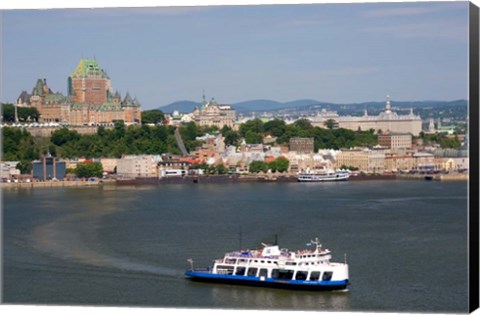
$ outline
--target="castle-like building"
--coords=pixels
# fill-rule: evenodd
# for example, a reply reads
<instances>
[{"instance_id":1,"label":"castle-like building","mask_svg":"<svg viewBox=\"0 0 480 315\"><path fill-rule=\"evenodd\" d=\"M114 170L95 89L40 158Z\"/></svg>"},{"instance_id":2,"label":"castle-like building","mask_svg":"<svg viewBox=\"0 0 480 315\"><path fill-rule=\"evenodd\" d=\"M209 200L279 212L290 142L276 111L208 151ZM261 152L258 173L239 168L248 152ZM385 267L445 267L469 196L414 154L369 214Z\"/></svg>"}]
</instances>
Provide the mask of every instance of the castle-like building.
<instances>
[{"instance_id":1,"label":"castle-like building","mask_svg":"<svg viewBox=\"0 0 480 315\"><path fill-rule=\"evenodd\" d=\"M412 108L409 114L405 115L400 115L391 110L390 97L387 95L385 110L378 115L368 115L366 110L363 116L340 116L335 112L321 112L311 119L312 125L316 126L325 127L324 123L330 119L334 120L338 127L353 130L364 130L364 131L372 129L376 131L387 131L399 133L409 133L417 137L422 130L422 121L420 116L414 114Z\"/></svg>"},{"instance_id":2,"label":"castle-like building","mask_svg":"<svg viewBox=\"0 0 480 315\"><path fill-rule=\"evenodd\" d=\"M141 123L141 106L137 99L130 96L128 92L122 101L119 91L113 92L110 79L106 72L100 68L95 59L82 59L75 70L68 78L68 95L64 96L59 92L53 93L47 84L46 79L38 79L36 84L31 94L23 90L17 100L16 106L31 107L36 107L40 114L40 120L43 122L55 122L78 126L85 125L97 125L110 124L115 121L122 121L127 124Z\"/></svg>"}]
</instances>

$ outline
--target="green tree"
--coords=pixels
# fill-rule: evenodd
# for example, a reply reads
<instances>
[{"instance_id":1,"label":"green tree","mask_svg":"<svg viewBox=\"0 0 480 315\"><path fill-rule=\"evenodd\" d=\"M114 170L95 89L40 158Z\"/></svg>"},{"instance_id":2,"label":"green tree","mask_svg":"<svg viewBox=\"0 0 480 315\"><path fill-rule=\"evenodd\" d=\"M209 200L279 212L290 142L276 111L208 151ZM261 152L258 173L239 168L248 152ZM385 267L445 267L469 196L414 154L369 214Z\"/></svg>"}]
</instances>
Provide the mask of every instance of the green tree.
<instances>
[{"instance_id":1,"label":"green tree","mask_svg":"<svg viewBox=\"0 0 480 315\"><path fill-rule=\"evenodd\" d=\"M328 129L333 129L336 123L337 122L333 119L329 119L325 121L324 124Z\"/></svg>"},{"instance_id":2,"label":"green tree","mask_svg":"<svg viewBox=\"0 0 480 315\"><path fill-rule=\"evenodd\" d=\"M269 171L270 169L271 171L272 172L276 172L277 170L277 165L275 160L273 161L272 161L268 163L267 163Z\"/></svg>"},{"instance_id":3,"label":"green tree","mask_svg":"<svg viewBox=\"0 0 480 315\"><path fill-rule=\"evenodd\" d=\"M101 163L97 162L93 162L89 163L78 163L76 168L75 171L77 177L81 178L98 177L102 177L103 173L103 168Z\"/></svg>"},{"instance_id":4,"label":"green tree","mask_svg":"<svg viewBox=\"0 0 480 315\"><path fill-rule=\"evenodd\" d=\"M62 146L67 143L72 141L73 142L74 142L80 139L80 136L77 131L72 130L72 131L65 127L58 129L53 132L51 137L51 141L54 145L58 146Z\"/></svg>"},{"instance_id":5,"label":"green tree","mask_svg":"<svg viewBox=\"0 0 480 315\"><path fill-rule=\"evenodd\" d=\"M228 170L227 169L223 164L220 164L216 166L216 170L218 174L227 174Z\"/></svg>"},{"instance_id":6,"label":"green tree","mask_svg":"<svg viewBox=\"0 0 480 315\"><path fill-rule=\"evenodd\" d=\"M6 104L2 103L2 117L4 122L14 122L15 120L14 104Z\"/></svg>"},{"instance_id":7,"label":"green tree","mask_svg":"<svg viewBox=\"0 0 480 315\"><path fill-rule=\"evenodd\" d=\"M248 144L257 144L262 143L262 135L253 131L254 130L249 130L246 134L245 138L245 142Z\"/></svg>"},{"instance_id":8,"label":"green tree","mask_svg":"<svg viewBox=\"0 0 480 315\"><path fill-rule=\"evenodd\" d=\"M295 121L293 125L297 128L301 130L307 130L313 128L311 122L307 119L299 119Z\"/></svg>"},{"instance_id":9,"label":"green tree","mask_svg":"<svg viewBox=\"0 0 480 315\"><path fill-rule=\"evenodd\" d=\"M269 121L264 124L264 130L265 132L270 134L275 137L279 137L283 135L284 134L286 129L286 125L285 121L277 119L276 119Z\"/></svg>"},{"instance_id":10,"label":"green tree","mask_svg":"<svg viewBox=\"0 0 480 315\"><path fill-rule=\"evenodd\" d=\"M238 146L240 138L239 134L235 131L230 129L224 132L222 132L222 134L224 137L224 141L226 145L229 145Z\"/></svg>"},{"instance_id":11,"label":"green tree","mask_svg":"<svg viewBox=\"0 0 480 315\"><path fill-rule=\"evenodd\" d=\"M124 121L116 121L114 124L114 128L113 133L114 139L120 139L124 137L126 133Z\"/></svg>"},{"instance_id":12,"label":"green tree","mask_svg":"<svg viewBox=\"0 0 480 315\"><path fill-rule=\"evenodd\" d=\"M267 172L268 170L268 164L263 161L252 161L249 166L249 172L254 173L263 172Z\"/></svg>"},{"instance_id":13,"label":"green tree","mask_svg":"<svg viewBox=\"0 0 480 315\"><path fill-rule=\"evenodd\" d=\"M40 114L36 107L17 107L17 112L19 121L22 122L32 121L36 121L40 118ZM2 104L2 117L5 122L15 122L15 108L14 104Z\"/></svg>"},{"instance_id":14,"label":"green tree","mask_svg":"<svg viewBox=\"0 0 480 315\"><path fill-rule=\"evenodd\" d=\"M357 167L351 166L341 165L340 169L347 169L353 171L357 171L360 169Z\"/></svg>"},{"instance_id":15,"label":"green tree","mask_svg":"<svg viewBox=\"0 0 480 315\"><path fill-rule=\"evenodd\" d=\"M257 119L250 120L240 125L239 132L241 137L246 137L248 132L254 133L257 134L262 134L264 131L264 125L261 119L255 118Z\"/></svg>"},{"instance_id":16,"label":"green tree","mask_svg":"<svg viewBox=\"0 0 480 315\"><path fill-rule=\"evenodd\" d=\"M275 161L276 165L276 170L279 172L285 172L288 170L289 164L289 160L284 157L280 156L282 157L278 157Z\"/></svg>"},{"instance_id":17,"label":"green tree","mask_svg":"<svg viewBox=\"0 0 480 315\"><path fill-rule=\"evenodd\" d=\"M156 109L152 110L142 111L141 116L142 124L156 124L163 123L165 119L165 115L164 114L161 110Z\"/></svg>"}]
</instances>

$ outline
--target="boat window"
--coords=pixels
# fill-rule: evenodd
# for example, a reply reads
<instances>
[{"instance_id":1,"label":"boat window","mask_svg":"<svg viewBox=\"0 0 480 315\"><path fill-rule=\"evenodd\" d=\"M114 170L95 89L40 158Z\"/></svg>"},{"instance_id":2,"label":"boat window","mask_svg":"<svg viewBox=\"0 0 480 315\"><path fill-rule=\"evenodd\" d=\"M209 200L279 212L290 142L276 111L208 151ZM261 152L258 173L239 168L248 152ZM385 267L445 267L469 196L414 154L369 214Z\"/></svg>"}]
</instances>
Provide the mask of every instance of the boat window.
<instances>
[{"instance_id":1,"label":"boat window","mask_svg":"<svg viewBox=\"0 0 480 315\"><path fill-rule=\"evenodd\" d=\"M235 275L244 276L245 274L246 268L244 267L237 267L235 274Z\"/></svg>"},{"instance_id":2,"label":"boat window","mask_svg":"<svg viewBox=\"0 0 480 315\"><path fill-rule=\"evenodd\" d=\"M249 268L247 274L247 276L254 276L252 277L256 276L256 275L258 268Z\"/></svg>"},{"instance_id":3,"label":"boat window","mask_svg":"<svg viewBox=\"0 0 480 315\"><path fill-rule=\"evenodd\" d=\"M268 275L268 270L264 268L260 269L259 273L259 277L267 277Z\"/></svg>"},{"instance_id":4,"label":"boat window","mask_svg":"<svg viewBox=\"0 0 480 315\"><path fill-rule=\"evenodd\" d=\"M243 263L247 261L244 259L239 259L238 261L239 263Z\"/></svg>"},{"instance_id":5,"label":"boat window","mask_svg":"<svg viewBox=\"0 0 480 315\"><path fill-rule=\"evenodd\" d=\"M236 259L232 258L227 258L225 261L225 263L230 264L234 264L236 263Z\"/></svg>"},{"instance_id":6,"label":"boat window","mask_svg":"<svg viewBox=\"0 0 480 315\"><path fill-rule=\"evenodd\" d=\"M286 265L297 265L297 263L295 262L286 262Z\"/></svg>"},{"instance_id":7,"label":"boat window","mask_svg":"<svg viewBox=\"0 0 480 315\"><path fill-rule=\"evenodd\" d=\"M330 281L332 277L333 273L334 272L324 272L322 277L322 281Z\"/></svg>"},{"instance_id":8,"label":"boat window","mask_svg":"<svg viewBox=\"0 0 480 315\"><path fill-rule=\"evenodd\" d=\"M233 266L229 266L219 265L221 266L217 266L217 273L219 274L223 274L232 275L234 270Z\"/></svg>"},{"instance_id":9,"label":"boat window","mask_svg":"<svg viewBox=\"0 0 480 315\"><path fill-rule=\"evenodd\" d=\"M295 280L306 280L308 272L306 271L297 271L295 278Z\"/></svg>"},{"instance_id":10,"label":"boat window","mask_svg":"<svg viewBox=\"0 0 480 315\"><path fill-rule=\"evenodd\" d=\"M279 270L278 278L281 279L286 279L291 280L293 277L294 271L292 270Z\"/></svg>"},{"instance_id":11,"label":"boat window","mask_svg":"<svg viewBox=\"0 0 480 315\"><path fill-rule=\"evenodd\" d=\"M320 272L318 271L312 271L310 275L310 280L313 281L318 281L318 280L320 277Z\"/></svg>"},{"instance_id":12,"label":"boat window","mask_svg":"<svg viewBox=\"0 0 480 315\"><path fill-rule=\"evenodd\" d=\"M258 260L254 260L255 263L258 263Z\"/></svg>"},{"instance_id":13,"label":"boat window","mask_svg":"<svg viewBox=\"0 0 480 315\"><path fill-rule=\"evenodd\" d=\"M271 274L271 278L279 278L279 269L272 269Z\"/></svg>"}]
</instances>

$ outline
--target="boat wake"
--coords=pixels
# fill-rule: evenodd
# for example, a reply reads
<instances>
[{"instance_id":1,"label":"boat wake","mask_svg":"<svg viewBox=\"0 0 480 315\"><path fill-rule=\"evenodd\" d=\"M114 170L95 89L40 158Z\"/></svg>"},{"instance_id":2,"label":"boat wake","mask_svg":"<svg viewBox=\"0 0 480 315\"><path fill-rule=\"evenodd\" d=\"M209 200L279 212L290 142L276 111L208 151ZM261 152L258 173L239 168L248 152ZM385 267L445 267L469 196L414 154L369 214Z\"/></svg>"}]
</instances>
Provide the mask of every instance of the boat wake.
<instances>
[{"instance_id":1,"label":"boat wake","mask_svg":"<svg viewBox=\"0 0 480 315\"><path fill-rule=\"evenodd\" d=\"M183 274L183 270L176 269L155 265L138 262L126 257L120 257L116 255L112 255L102 252L101 246L104 246L97 237L101 214L90 212L69 215L36 227L30 236L30 242L32 247L43 254L64 260L93 266L118 269L140 273L146 273L164 277L181 277Z\"/></svg>"}]
</instances>

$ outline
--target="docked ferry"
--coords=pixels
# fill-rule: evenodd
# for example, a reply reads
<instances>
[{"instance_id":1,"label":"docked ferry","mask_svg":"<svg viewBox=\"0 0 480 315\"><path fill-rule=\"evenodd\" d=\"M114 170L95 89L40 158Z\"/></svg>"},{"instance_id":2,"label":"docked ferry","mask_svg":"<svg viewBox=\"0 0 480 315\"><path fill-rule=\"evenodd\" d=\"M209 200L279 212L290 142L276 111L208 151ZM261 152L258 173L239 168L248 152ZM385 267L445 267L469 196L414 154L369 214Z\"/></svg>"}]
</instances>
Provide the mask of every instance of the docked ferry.
<instances>
[{"instance_id":1,"label":"docked ferry","mask_svg":"<svg viewBox=\"0 0 480 315\"><path fill-rule=\"evenodd\" d=\"M297 174L298 181L303 182L312 182L333 181L345 181L349 179L350 175L350 171L346 170L337 170L337 171L325 168L315 170L310 170L308 169L304 171Z\"/></svg>"},{"instance_id":2,"label":"docked ferry","mask_svg":"<svg viewBox=\"0 0 480 315\"><path fill-rule=\"evenodd\" d=\"M276 244L270 245L262 243L263 248L252 250L243 250L226 253L222 259L215 260L212 267L204 269L194 269L192 259L188 259L191 265L185 273L187 279L199 281L232 284L238 284L267 287L307 290L345 290L349 284L349 272L345 257L345 263L330 262L331 252L324 248L317 239L306 245L315 246L314 250L289 251L288 249L282 249Z\"/></svg>"}]
</instances>

